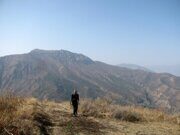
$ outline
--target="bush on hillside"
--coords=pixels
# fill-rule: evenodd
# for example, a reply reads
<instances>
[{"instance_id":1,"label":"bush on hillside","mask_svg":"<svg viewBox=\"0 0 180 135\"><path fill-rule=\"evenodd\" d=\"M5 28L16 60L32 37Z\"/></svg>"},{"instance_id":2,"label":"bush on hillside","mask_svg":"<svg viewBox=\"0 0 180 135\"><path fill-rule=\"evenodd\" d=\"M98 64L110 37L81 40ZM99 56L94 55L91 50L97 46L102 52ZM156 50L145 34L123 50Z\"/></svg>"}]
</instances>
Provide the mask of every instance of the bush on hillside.
<instances>
[{"instance_id":1,"label":"bush on hillside","mask_svg":"<svg viewBox=\"0 0 180 135\"><path fill-rule=\"evenodd\" d=\"M138 122L143 120L142 116L139 114L138 113L125 110L121 110L120 109L116 110L113 114L113 117L120 120L124 121L133 122Z\"/></svg>"}]
</instances>

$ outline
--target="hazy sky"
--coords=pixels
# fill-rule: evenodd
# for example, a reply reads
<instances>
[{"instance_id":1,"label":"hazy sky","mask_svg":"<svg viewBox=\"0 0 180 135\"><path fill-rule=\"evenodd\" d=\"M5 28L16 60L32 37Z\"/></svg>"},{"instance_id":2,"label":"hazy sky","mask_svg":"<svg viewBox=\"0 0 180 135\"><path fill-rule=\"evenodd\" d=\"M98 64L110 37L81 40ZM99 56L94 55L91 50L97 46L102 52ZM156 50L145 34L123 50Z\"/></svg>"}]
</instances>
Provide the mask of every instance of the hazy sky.
<instances>
[{"instance_id":1,"label":"hazy sky","mask_svg":"<svg viewBox=\"0 0 180 135\"><path fill-rule=\"evenodd\" d=\"M180 64L180 0L0 0L0 56L11 54L24 53L36 48L43 49L57 50L62 49L85 54L95 60L97 60L112 64L126 63L130 63L142 65L165 65Z\"/></svg>"}]
</instances>

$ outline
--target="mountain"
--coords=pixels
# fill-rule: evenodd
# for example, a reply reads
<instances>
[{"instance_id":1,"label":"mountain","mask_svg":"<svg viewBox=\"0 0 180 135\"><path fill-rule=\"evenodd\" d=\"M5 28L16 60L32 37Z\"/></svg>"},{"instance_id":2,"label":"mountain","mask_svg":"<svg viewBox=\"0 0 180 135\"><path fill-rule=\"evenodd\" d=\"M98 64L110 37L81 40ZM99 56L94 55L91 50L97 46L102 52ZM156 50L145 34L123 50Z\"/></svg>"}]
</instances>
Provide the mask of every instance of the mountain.
<instances>
[{"instance_id":1,"label":"mountain","mask_svg":"<svg viewBox=\"0 0 180 135\"><path fill-rule=\"evenodd\" d=\"M155 108L160 108L164 110L180 112L180 77L177 77L170 74L161 74L148 72L141 70L133 70L125 68L110 65L98 61L94 61L88 57L84 55L70 52L65 50L54 51L50 51L40 50L36 49L26 54L5 56L0 58L0 91L3 92L9 90L13 91L19 95L28 96L32 96L41 99L66 100L69 100L71 94L74 88L79 91L81 97L88 98L93 98L102 97L106 96L113 99L117 103L123 104L138 105Z\"/></svg>"},{"instance_id":2,"label":"mountain","mask_svg":"<svg viewBox=\"0 0 180 135\"><path fill-rule=\"evenodd\" d=\"M176 64L178 65L161 65L149 66L149 68L156 72L161 73L167 72L172 74L176 76L179 76L180 78L180 64Z\"/></svg>"},{"instance_id":3,"label":"mountain","mask_svg":"<svg viewBox=\"0 0 180 135\"><path fill-rule=\"evenodd\" d=\"M117 65L117 66L126 68L134 70L141 70L149 72L153 72L149 69L148 69L145 67L134 64L123 64L125 63L121 64Z\"/></svg>"}]
</instances>

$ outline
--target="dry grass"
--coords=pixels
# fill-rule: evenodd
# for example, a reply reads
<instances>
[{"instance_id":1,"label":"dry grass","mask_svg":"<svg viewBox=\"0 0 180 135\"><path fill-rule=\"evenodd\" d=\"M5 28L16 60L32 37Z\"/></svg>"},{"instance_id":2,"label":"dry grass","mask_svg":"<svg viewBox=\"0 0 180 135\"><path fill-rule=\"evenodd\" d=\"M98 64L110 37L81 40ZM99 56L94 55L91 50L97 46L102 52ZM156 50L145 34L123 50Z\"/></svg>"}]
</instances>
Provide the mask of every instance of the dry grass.
<instances>
[{"instance_id":1,"label":"dry grass","mask_svg":"<svg viewBox=\"0 0 180 135\"><path fill-rule=\"evenodd\" d=\"M117 110L116 112L115 110L113 117L115 118L123 121L136 122L142 121L142 116L138 113L133 112L124 110Z\"/></svg>"},{"instance_id":2,"label":"dry grass","mask_svg":"<svg viewBox=\"0 0 180 135\"><path fill-rule=\"evenodd\" d=\"M3 94L0 98L0 134L5 135L25 135L40 134L41 131L40 122L41 117L40 116L42 115L45 116L41 119L45 120L43 119L49 116L43 115L43 112L38 108L42 107L39 102L35 99L31 98L26 99L19 97L13 95L15 94L9 93L5 93L7 94Z\"/></svg>"},{"instance_id":3,"label":"dry grass","mask_svg":"<svg viewBox=\"0 0 180 135\"><path fill-rule=\"evenodd\" d=\"M0 132L4 132L2 131L5 130L11 126L12 126L11 123L12 123L16 120L19 115L18 110L21 105L22 105L23 101L23 99L22 98L14 97L13 94L7 93L4 94L4 95L0 97Z\"/></svg>"},{"instance_id":4,"label":"dry grass","mask_svg":"<svg viewBox=\"0 0 180 135\"><path fill-rule=\"evenodd\" d=\"M7 94L0 97L0 134L5 135L11 134L16 135L37 135L41 134L52 135L59 135L60 132L62 135L71 134L106 134L104 133L111 134L112 131L114 134L118 134L117 130L120 129L119 133L121 131L125 133L136 133L133 131L138 130L135 132L139 133L141 128L141 132L150 133L154 133L159 132L158 135L162 134L163 132L167 131L171 134L176 135L176 133L179 133L177 126L178 126L179 122L180 115L169 115L162 112L158 110L148 109L140 107L126 106L121 106L112 104L112 102L106 99L86 100L81 101L80 107L79 109L80 113L78 118L72 117L69 102L56 103L52 101L39 101L33 98L27 98L25 99L18 97L13 96L13 94ZM161 131L155 130L157 126L165 128ZM156 127L152 126L156 123Z\"/></svg>"},{"instance_id":5,"label":"dry grass","mask_svg":"<svg viewBox=\"0 0 180 135\"><path fill-rule=\"evenodd\" d=\"M99 98L95 100L85 99L87 100L82 100L80 105L80 109L81 113L85 116L91 116L95 117L104 118L111 117L112 113L114 110L115 109L108 100L104 99L101 99Z\"/></svg>"},{"instance_id":6,"label":"dry grass","mask_svg":"<svg viewBox=\"0 0 180 135\"><path fill-rule=\"evenodd\" d=\"M169 115L159 110L154 109L150 109L136 106L122 106L113 104L109 101L106 99L101 98L103 99L89 100L83 100L81 103L80 109L83 115L88 116L90 116L100 118L113 118L118 119L123 121L134 122L162 122L166 121L171 122L178 124L180 124L180 115Z\"/></svg>"}]
</instances>

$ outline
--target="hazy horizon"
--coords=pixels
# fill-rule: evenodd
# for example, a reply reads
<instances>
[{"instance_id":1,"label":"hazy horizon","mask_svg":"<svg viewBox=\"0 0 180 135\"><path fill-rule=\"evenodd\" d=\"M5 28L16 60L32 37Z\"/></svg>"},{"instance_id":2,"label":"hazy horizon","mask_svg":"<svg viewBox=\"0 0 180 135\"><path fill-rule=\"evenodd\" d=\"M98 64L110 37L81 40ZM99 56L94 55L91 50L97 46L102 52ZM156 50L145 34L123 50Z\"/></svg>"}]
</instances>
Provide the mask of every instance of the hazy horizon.
<instances>
[{"instance_id":1,"label":"hazy horizon","mask_svg":"<svg viewBox=\"0 0 180 135\"><path fill-rule=\"evenodd\" d=\"M55 1L41 0L34 0L28 1L18 0L10 1L0 0L0 56L16 54L26 53L34 49L57 50L63 49L78 53L81 53L95 60L102 61L114 65L124 63L135 64L145 66L165 65L170 66L180 64L180 8L180 2L177 0L157 0L147 1L139 0L135 1L131 0L110 1L104 0L95 1L81 0L76 1L70 0Z\"/></svg>"}]
</instances>

